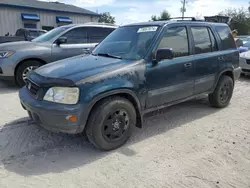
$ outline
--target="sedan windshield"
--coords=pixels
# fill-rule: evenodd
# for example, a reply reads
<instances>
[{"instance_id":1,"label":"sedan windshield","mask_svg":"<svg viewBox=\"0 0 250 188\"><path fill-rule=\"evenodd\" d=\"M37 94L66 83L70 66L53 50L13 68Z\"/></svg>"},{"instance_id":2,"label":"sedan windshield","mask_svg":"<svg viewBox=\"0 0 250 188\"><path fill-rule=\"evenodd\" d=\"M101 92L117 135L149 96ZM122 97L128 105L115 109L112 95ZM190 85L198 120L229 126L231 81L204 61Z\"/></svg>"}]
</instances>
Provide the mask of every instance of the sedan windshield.
<instances>
[{"instance_id":1,"label":"sedan windshield","mask_svg":"<svg viewBox=\"0 0 250 188\"><path fill-rule=\"evenodd\" d=\"M70 28L71 27L67 27L63 26L65 27L59 27L52 30L46 33L41 35L38 37L32 40L32 42L47 42L51 40L56 37L56 36L60 34L66 30Z\"/></svg>"},{"instance_id":2,"label":"sedan windshield","mask_svg":"<svg viewBox=\"0 0 250 188\"><path fill-rule=\"evenodd\" d=\"M131 60L138 60L143 58L146 54L146 53L150 46L155 36L158 29L158 27L156 26L129 26L125 27L122 27L117 29L113 32L94 50L92 54L94 55L98 55L103 56L112 57Z\"/></svg>"}]
</instances>

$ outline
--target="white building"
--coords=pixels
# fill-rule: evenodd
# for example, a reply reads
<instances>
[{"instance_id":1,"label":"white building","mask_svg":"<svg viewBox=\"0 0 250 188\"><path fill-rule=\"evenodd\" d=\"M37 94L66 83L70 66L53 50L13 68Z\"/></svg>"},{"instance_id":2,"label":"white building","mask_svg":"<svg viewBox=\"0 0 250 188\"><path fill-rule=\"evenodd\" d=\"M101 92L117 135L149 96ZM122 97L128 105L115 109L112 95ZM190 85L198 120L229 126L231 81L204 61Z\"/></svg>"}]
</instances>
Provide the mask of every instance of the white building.
<instances>
[{"instance_id":1,"label":"white building","mask_svg":"<svg viewBox=\"0 0 250 188\"><path fill-rule=\"evenodd\" d=\"M56 2L45 2L33 0L0 0L0 36L5 34L9 32L11 35L15 34L16 30L20 28L34 28L41 29L50 30L61 25L68 24L72 23L77 24L89 22L98 22L100 15L96 13L82 8L67 4Z\"/></svg>"}]
</instances>

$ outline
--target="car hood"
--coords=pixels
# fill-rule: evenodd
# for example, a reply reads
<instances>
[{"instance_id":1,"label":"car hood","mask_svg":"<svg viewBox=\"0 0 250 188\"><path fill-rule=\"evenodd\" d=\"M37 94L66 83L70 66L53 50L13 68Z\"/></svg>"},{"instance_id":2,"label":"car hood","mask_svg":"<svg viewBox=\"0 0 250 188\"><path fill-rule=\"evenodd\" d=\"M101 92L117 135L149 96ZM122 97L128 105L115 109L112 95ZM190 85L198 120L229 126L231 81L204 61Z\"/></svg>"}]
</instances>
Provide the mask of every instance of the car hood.
<instances>
[{"instance_id":1,"label":"car hood","mask_svg":"<svg viewBox=\"0 0 250 188\"><path fill-rule=\"evenodd\" d=\"M23 50L28 48L32 48L36 46L42 46L45 44L40 43L25 41L20 41L18 42L12 42L4 43L0 44L0 50L5 50L16 51Z\"/></svg>"},{"instance_id":2,"label":"car hood","mask_svg":"<svg viewBox=\"0 0 250 188\"><path fill-rule=\"evenodd\" d=\"M244 52L240 54L240 57L246 59L250 59L250 51L246 51L248 52Z\"/></svg>"},{"instance_id":3,"label":"car hood","mask_svg":"<svg viewBox=\"0 0 250 188\"><path fill-rule=\"evenodd\" d=\"M40 75L44 77L51 78L60 78L69 79L73 81L74 82L76 82L90 76L93 76L103 72L107 72L116 70L127 65L130 65L131 61L105 57L89 55L79 55L81 56L77 56L52 63L48 64L37 69L35 72Z\"/></svg>"}]
</instances>

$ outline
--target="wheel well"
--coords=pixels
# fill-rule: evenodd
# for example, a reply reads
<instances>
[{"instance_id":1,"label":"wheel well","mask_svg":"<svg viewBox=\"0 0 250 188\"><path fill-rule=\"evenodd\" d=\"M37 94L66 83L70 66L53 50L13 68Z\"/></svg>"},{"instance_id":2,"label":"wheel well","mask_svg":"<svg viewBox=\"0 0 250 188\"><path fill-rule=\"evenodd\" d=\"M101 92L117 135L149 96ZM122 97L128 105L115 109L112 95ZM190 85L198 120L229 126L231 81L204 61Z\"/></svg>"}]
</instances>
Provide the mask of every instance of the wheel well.
<instances>
[{"instance_id":1,"label":"wheel well","mask_svg":"<svg viewBox=\"0 0 250 188\"><path fill-rule=\"evenodd\" d=\"M109 96L102 98L95 103L92 107L88 116L89 118L90 116L90 115L95 107L97 107L99 103L108 98L114 97L117 96L124 98L130 101L133 105L136 111L136 116L137 120L136 127L141 128L142 128L142 119L139 107L136 101L133 96L127 93L120 93L116 94L110 95Z\"/></svg>"},{"instance_id":2,"label":"wheel well","mask_svg":"<svg viewBox=\"0 0 250 188\"><path fill-rule=\"evenodd\" d=\"M232 71L227 71L225 72L221 75L225 75L231 77L234 82L234 78L233 73Z\"/></svg>"},{"instance_id":3,"label":"wheel well","mask_svg":"<svg viewBox=\"0 0 250 188\"><path fill-rule=\"evenodd\" d=\"M16 72L19 66L25 62L28 61L33 61L31 60L36 61L37 61L43 64L44 65L47 63L43 60L36 58L28 58L30 59L25 59L19 62L15 68L15 74L16 76Z\"/></svg>"}]
</instances>

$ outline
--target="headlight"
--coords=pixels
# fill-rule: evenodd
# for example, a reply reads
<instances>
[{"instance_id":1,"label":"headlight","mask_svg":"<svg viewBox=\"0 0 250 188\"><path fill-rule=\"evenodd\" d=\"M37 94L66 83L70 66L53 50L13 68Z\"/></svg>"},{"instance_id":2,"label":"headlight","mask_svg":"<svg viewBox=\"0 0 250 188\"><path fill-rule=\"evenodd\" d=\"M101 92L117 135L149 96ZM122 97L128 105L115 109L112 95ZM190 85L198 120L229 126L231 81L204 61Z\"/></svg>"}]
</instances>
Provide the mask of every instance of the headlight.
<instances>
[{"instance_id":1,"label":"headlight","mask_svg":"<svg viewBox=\"0 0 250 188\"><path fill-rule=\"evenodd\" d=\"M43 100L47 101L56 102L54 103L71 104L76 104L78 102L79 96L79 88L73 87L75 88L67 87L51 87L46 93L43 99Z\"/></svg>"},{"instance_id":2,"label":"headlight","mask_svg":"<svg viewBox=\"0 0 250 188\"><path fill-rule=\"evenodd\" d=\"M0 58L6 58L12 56L14 53L15 52L7 51L0 51Z\"/></svg>"}]
</instances>

